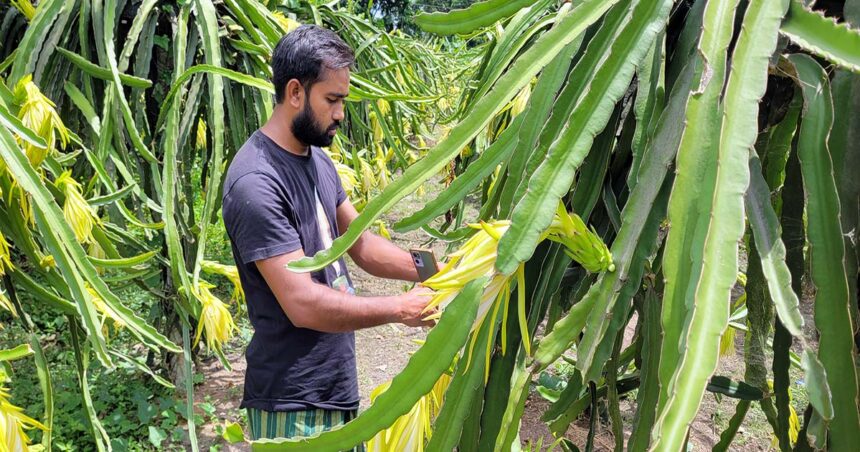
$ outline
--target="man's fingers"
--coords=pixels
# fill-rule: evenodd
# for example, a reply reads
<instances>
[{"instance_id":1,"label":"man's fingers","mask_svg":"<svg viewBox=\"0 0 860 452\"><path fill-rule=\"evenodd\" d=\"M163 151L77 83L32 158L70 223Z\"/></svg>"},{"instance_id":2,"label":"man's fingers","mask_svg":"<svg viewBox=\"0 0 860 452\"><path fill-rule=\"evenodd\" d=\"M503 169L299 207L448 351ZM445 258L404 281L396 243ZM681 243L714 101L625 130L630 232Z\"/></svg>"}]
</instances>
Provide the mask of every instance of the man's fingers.
<instances>
[{"instance_id":1,"label":"man's fingers","mask_svg":"<svg viewBox=\"0 0 860 452\"><path fill-rule=\"evenodd\" d=\"M432 289L422 286L418 287L416 287L413 291L416 295L427 296L433 296L436 294L435 293Z\"/></svg>"}]
</instances>

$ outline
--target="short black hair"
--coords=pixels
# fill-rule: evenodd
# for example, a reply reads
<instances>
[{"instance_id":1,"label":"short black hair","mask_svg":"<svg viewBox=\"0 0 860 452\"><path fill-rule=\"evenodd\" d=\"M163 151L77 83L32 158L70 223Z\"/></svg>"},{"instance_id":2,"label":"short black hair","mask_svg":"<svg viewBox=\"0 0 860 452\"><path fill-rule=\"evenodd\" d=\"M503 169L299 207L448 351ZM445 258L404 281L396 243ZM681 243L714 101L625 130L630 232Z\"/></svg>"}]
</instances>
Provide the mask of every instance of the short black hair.
<instances>
[{"instance_id":1,"label":"short black hair","mask_svg":"<svg viewBox=\"0 0 860 452\"><path fill-rule=\"evenodd\" d=\"M281 38L274 50L271 63L273 76L272 80L275 90L275 103L281 103L285 96L286 84L292 79L296 79L309 91L311 86L320 80L324 69L339 69L352 66L355 57L353 51L343 40L330 30L314 25L303 25Z\"/></svg>"}]
</instances>

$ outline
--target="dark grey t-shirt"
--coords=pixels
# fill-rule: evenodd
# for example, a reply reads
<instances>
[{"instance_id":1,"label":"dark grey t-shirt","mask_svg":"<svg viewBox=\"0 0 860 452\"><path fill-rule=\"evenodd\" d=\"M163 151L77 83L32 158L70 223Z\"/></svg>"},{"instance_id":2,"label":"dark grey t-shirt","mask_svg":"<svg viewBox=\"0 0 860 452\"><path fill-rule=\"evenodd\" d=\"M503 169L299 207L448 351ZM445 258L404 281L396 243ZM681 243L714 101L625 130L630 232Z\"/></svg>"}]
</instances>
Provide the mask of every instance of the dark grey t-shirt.
<instances>
[{"instance_id":1,"label":"dark grey t-shirt","mask_svg":"<svg viewBox=\"0 0 860 452\"><path fill-rule=\"evenodd\" d=\"M321 149L312 147L305 158L288 152L258 130L246 142L238 152L227 171L223 194L223 217L247 301L248 312L254 333L246 352L247 367L242 406L270 411L288 411L314 408L344 410L358 409L354 333L326 333L294 326L284 312L256 266L255 261L302 249L308 257L325 248L318 223L316 191L333 237L337 237L336 207L347 198L333 163ZM340 273L349 279L342 258L338 270L332 265L311 274L313 281L330 286Z\"/></svg>"}]
</instances>

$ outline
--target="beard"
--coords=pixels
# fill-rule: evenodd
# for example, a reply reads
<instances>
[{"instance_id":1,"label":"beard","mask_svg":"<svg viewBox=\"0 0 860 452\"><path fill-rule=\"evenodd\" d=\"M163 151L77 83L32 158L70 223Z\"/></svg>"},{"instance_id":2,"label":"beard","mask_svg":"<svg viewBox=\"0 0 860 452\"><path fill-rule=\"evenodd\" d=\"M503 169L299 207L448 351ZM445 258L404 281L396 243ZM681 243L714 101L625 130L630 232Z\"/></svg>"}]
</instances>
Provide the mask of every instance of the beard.
<instances>
[{"instance_id":1,"label":"beard","mask_svg":"<svg viewBox=\"0 0 860 452\"><path fill-rule=\"evenodd\" d=\"M291 126L291 131L296 138L305 145L321 147L326 147L331 145L334 137L328 133L335 130L339 127L339 121L336 121L327 127L322 127L315 119L314 113L310 106L310 102L306 101L305 106L301 112L293 119Z\"/></svg>"}]
</instances>

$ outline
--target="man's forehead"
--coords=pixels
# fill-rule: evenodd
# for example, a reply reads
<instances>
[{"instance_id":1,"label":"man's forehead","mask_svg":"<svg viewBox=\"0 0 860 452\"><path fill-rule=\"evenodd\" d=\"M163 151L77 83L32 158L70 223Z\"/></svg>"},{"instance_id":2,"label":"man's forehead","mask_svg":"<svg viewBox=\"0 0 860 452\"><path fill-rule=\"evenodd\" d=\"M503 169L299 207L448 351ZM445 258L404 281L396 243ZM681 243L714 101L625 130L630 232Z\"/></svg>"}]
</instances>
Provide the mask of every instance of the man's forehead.
<instances>
[{"instance_id":1,"label":"man's forehead","mask_svg":"<svg viewBox=\"0 0 860 452\"><path fill-rule=\"evenodd\" d=\"M325 69L320 75L320 80L311 88L318 87L324 95L336 95L340 97L345 97L348 95L349 87L350 73L348 68L343 68L339 69Z\"/></svg>"},{"instance_id":2,"label":"man's forehead","mask_svg":"<svg viewBox=\"0 0 860 452\"><path fill-rule=\"evenodd\" d=\"M321 71L319 81L329 83L349 83L350 75L350 71L348 67L347 67L337 69L325 68Z\"/></svg>"}]
</instances>

